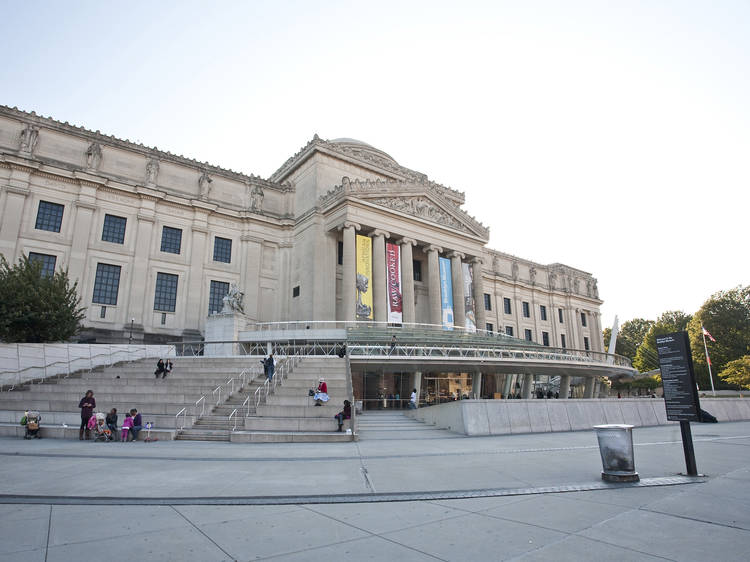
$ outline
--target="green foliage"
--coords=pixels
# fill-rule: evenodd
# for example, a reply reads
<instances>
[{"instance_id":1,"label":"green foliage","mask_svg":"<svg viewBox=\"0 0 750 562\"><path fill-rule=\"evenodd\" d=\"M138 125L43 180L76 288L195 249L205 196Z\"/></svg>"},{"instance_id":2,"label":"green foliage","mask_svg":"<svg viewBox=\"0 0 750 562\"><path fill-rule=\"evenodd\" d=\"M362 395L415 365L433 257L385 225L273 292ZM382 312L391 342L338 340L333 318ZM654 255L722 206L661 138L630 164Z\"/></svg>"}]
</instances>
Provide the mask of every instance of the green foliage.
<instances>
[{"instance_id":1,"label":"green foliage","mask_svg":"<svg viewBox=\"0 0 750 562\"><path fill-rule=\"evenodd\" d=\"M716 388L733 388L731 383L716 377L729 363L750 353L750 286L741 286L727 291L721 291L711 296L696 313L688 328L694 364L700 389L710 388L708 368L705 355L701 326L705 326L717 342L712 342L707 338L706 342L711 360Z\"/></svg>"},{"instance_id":2,"label":"green foliage","mask_svg":"<svg viewBox=\"0 0 750 562\"><path fill-rule=\"evenodd\" d=\"M638 349L643 341L645 335L653 324L653 321L640 318L636 318L623 323L619 330L616 345L615 353L626 357L633 361L636 355ZM606 328L603 332L605 346L608 350L611 328Z\"/></svg>"},{"instance_id":3,"label":"green foliage","mask_svg":"<svg viewBox=\"0 0 750 562\"><path fill-rule=\"evenodd\" d=\"M67 271L59 270L51 276L42 276L40 263L23 256L16 265L11 265L0 255L0 341L17 343L28 342L36 343L66 341L75 335L80 330L85 308L80 307L81 299L77 293L77 281L71 288Z\"/></svg>"},{"instance_id":4,"label":"green foliage","mask_svg":"<svg viewBox=\"0 0 750 562\"><path fill-rule=\"evenodd\" d=\"M729 383L745 389L750 389L750 355L746 355L738 359L728 362L724 368L719 374L719 377Z\"/></svg>"},{"instance_id":5,"label":"green foliage","mask_svg":"<svg viewBox=\"0 0 750 562\"><path fill-rule=\"evenodd\" d=\"M667 311L660 316L650 327L644 336L641 344L638 349L632 365L641 372L645 372L659 368L658 356L655 339L658 336L674 332L685 331L692 316L681 311Z\"/></svg>"}]
</instances>

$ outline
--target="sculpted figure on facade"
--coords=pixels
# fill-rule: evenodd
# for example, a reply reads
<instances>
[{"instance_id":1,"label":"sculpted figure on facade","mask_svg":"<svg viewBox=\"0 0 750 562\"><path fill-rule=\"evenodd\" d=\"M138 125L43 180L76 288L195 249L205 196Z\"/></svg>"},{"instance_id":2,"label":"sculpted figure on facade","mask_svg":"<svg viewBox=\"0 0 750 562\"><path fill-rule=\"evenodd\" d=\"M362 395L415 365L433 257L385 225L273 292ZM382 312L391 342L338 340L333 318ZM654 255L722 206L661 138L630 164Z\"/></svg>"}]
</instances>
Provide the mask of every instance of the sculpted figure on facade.
<instances>
[{"instance_id":1,"label":"sculpted figure on facade","mask_svg":"<svg viewBox=\"0 0 750 562\"><path fill-rule=\"evenodd\" d=\"M21 133L20 152L33 153L38 141L39 129L31 125L27 125Z\"/></svg>"},{"instance_id":2,"label":"sculpted figure on facade","mask_svg":"<svg viewBox=\"0 0 750 562\"><path fill-rule=\"evenodd\" d=\"M592 283L590 279L587 279L586 282L586 293L588 297L592 297L593 294L592 289Z\"/></svg>"},{"instance_id":3,"label":"sculpted figure on facade","mask_svg":"<svg viewBox=\"0 0 750 562\"><path fill-rule=\"evenodd\" d=\"M236 283L231 283L229 290L223 299L223 304L222 313L227 313L238 312L244 315L244 306L243 302L244 296L244 292L241 291Z\"/></svg>"},{"instance_id":4,"label":"sculpted figure on facade","mask_svg":"<svg viewBox=\"0 0 750 562\"><path fill-rule=\"evenodd\" d=\"M260 185L255 185L252 190L250 194L250 210L256 212L260 212L262 208L262 203L264 198L264 194L263 190Z\"/></svg>"},{"instance_id":5,"label":"sculpted figure on facade","mask_svg":"<svg viewBox=\"0 0 750 562\"><path fill-rule=\"evenodd\" d=\"M146 171L145 180L147 185L155 185L158 174L159 168L159 163L157 159L152 158L147 161L146 167Z\"/></svg>"},{"instance_id":6,"label":"sculpted figure on facade","mask_svg":"<svg viewBox=\"0 0 750 562\"><path fill-rule=\"evenodd\" d=\"M593 279L593 285L592 289L593 293L593 297L597 299L599 298L599 295L597 281L596 279Z\"/></svg>"},{"instance_id":7,"label":"sculpted figure on facade","mask_svg":"<svg viewBox=\"0 0 750 562\"><path fill-rule=\"evenodd\" d=\"M573 281L573 292L577 294L579 293L579 289L580 281L576 276Z\"/></svg>"},{"instance_id":8,"label":"sculpted figure on facade","mask_svg":"<svg viewBox=\"0 0 750 562\"><path fill-rule=\"evenodd\" d=\"M200 199L207 199L210 194L212 180L206 171L204 170L198 181L199 187Z\"/></svg>"},{"instance_id":9,"label":"sculpted figure on facade","mask_svg":"<svg viewBox=\"0 0 750 562\"><path fill-rule=\"evenodd\" d=\"M513 261L512 263L511 270L511 274L512 278L514 281L518 280L519 272L519 266L517 261Z\"/></svg>"},{"instance_id":10,"label":"sculpted figure on facade","mask_svg":"<svg viewBox=\"0 0 750 562\"><path fill-rule=\"evenodd\" d=\"M86 152L87 162L87 170L97 171L100 165L102 157L102 151L101 147L99 143L91 143L88 148Z\"/></svg>"},{"instance_id":11,"label":"sculpted figure on facade","mask_svg":"<svg viewBox=\"0 0 750 562\"><path fill-rule=\"evenodd\" d=\"M534 285L536 280L536 276L537 272L535 267L531 266L529 270L529 279L531 284Z\"/></svg>"},{"instance_id":12,"label":"sculpted figure on facade","mask_svg":"<svg viewBox=\"0 0 750 562\"><path fill-rule=\"evenodd\" d=\"M495 255L492 262L493 271L497 273L498 272L500 272L501 268L500 260L499 256Z\"/></svg>"},{"instance_id":13,"label":"sculpted figure on facade","mask_svg":"<svg viewBox=\"0 0 750 562\"><path fill-rule=\"evenodd\" d=\"M554 290L556 287L557 278L557 274L553 271L548 272L548 282L550 290Z\"/></svg>"}]
</instances>

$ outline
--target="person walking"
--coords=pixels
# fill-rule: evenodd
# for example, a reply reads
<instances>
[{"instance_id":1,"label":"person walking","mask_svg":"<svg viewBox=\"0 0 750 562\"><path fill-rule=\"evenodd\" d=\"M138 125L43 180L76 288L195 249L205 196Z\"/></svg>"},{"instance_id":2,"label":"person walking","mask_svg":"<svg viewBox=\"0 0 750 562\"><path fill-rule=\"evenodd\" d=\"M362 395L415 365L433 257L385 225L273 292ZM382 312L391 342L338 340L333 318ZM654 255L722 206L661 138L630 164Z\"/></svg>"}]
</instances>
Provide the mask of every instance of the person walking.
<instances>
[{"instance_id":1,"label":"person walking","mask_svg":"<svg viewBox=\"0 0 750 562\"><path fill-rule=\"evenodd\" d=\"M275 370L275 359L271 353L266 360L264 364L266 375L269 381L273 378Z\"/></svg>"},{"instance_id":2,"label":"person walking","mask_svg":"<svg viewBox=\"0 0 750 562\"><path fill-rule=\"evenodd\" d=\"M91 417L96 406L96 402L94 398L92 390L87 390L84 397L79 402L79 407L81 410L81 423L79 431L79 440L84 440L84 431L86 440L90 439L90 433L88 427L88 422Z\"/></svg>"},{"instance_id":3,"label":"person walking","mask_svg":"<svg viewBox=\"0 0 750 562\"><path fill-rule=\"evenodd\" d=\"M409 409L417 409L417 395L416 388L414 388L411 394L410 399L408 406Z\"/></svg>"}]
</instances>

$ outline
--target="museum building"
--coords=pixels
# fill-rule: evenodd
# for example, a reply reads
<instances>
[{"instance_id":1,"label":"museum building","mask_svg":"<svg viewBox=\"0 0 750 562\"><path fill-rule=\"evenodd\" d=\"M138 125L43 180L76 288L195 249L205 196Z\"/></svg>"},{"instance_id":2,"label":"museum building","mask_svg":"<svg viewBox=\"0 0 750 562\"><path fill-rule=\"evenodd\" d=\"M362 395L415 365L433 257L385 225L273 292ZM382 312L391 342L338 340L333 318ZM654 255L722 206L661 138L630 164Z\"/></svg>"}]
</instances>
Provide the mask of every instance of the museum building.
<instances>
[{"instance_id":1,"label":"museum building","mask_svg":"<svg viewBox=\"0 0 750 562\"><path fill-rule=\"evenodd\" d=\"M488 248L489 230L462 209L464 193L430 181L425 174L403 167L385 152L348 137L325 141L316 135L266 180L4 106L0 106L0 253L10 262L24 255L41 262L44 273L65 267L78 285L86 311L83 338L98 342L164 342L200 339L205 334L206 318L222 309L224 297L234 283L244 294L244 313L248 323L293 321L373 321L398 325L416 323L505 334L547 346L604 351L597 284L591 274L563 264L540 264Z\"/></svg>"}]
</instances>

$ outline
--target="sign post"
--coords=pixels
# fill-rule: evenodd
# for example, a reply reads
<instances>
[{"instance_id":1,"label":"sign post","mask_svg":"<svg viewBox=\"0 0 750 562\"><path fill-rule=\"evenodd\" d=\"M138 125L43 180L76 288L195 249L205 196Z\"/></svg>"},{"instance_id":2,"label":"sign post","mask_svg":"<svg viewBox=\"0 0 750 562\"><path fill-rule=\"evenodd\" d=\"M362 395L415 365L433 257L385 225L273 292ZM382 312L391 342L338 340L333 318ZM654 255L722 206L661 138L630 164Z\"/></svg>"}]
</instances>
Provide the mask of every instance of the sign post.
<instances>
[{"instance_id":1,"label":"sign post","mask_svg":"<svg viewBox=\"0 0 750 562\"><path fill-rule=\"evenodd\" d=\"M656 342L663 386L667 419L671 421L679 421L681 432L687 472L691 476L698 476L690 425L690 421L700 421L700 408L689 340L687 332L683 331L656 337Z\"/></svg>"}]
</instances>

